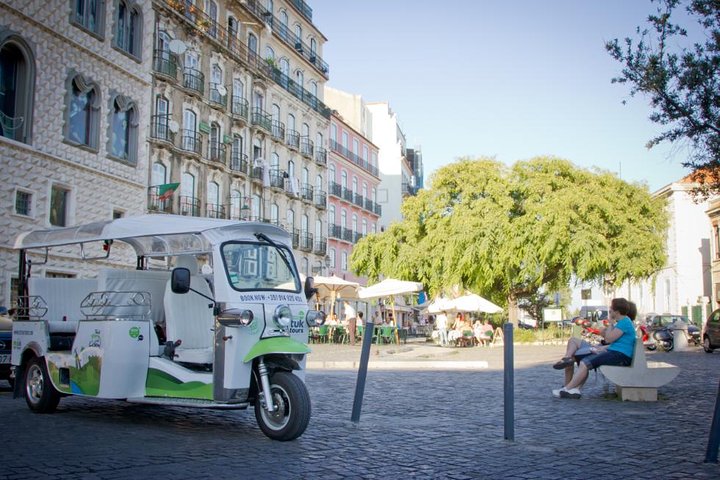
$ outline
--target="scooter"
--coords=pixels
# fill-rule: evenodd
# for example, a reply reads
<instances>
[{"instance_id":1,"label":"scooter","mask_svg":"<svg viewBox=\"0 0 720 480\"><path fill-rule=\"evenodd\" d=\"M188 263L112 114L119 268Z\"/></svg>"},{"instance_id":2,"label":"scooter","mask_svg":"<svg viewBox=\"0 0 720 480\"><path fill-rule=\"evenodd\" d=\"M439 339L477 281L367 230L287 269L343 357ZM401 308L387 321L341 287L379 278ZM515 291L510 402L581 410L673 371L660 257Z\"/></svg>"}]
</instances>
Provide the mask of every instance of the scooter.
<instances>
[{"instance_id":1,"label":"scooter","mask_svg":"<svg viewBox=\"0 0 720 480\"><path fill-rule=\"evenodd\" d=\"M674 337L673 330L669 328L671 326L667 326L653 332L652 336L656 343L664 351L668 352L673 350L674 346ZM687 337L689 346L690 344L697 346L701 345L700 334L699 329L693 325L688 325Z\"/></svg>"},{"instance_id":2,"label":"scooter","mask_svg":"<svg viewBox=\"0 0 720 480\"><path fill-rule=\"evenodd\" d=\"M655 351L657 348L657 344L655 340L651 335L646 325L640 325L641 340L645 348L650 351Z\"/></svg>"}]
</instances>

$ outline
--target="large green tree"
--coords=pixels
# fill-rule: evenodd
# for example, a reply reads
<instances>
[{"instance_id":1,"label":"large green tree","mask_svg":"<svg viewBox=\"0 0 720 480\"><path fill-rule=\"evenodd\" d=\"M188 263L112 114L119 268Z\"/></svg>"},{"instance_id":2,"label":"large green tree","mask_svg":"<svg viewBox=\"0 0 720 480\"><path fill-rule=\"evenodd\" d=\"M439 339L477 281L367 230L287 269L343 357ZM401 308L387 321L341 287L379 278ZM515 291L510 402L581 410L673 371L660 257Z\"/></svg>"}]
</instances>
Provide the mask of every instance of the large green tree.
<instances>
[{"instance_id":1,"label":"large green tree","mask_svg":"<svg viewBox=\"0 0 720 480\"><path fill-rule=\"evenodd\" d=\"M450 286L459 285L503 305L510 306L511 316L519 299L537 294L540 290L555 291L568 285L572 276L585 280L602 280L606 286L618 285L625 280L648 277L665 263L664 248L667 219L663 201L651 197L646 187L626 183L609 173L587 171L561 159L543 157L517 163L511 167L492 159L463 159L437 170L431 180L432 187L405 201L402 210L404 220L393 224L384 232L368 236L356 245L351 256L351 269L374 280L381 275L421 281L433 296Z\"/></svg>"},{"instance_id":2,"label":"large green tree","mask_svg":"<svg viewBox=\"0 0 720 480\"><path fill-rule=\"evenodd\" d=\"M664 131L647 143L648 149L665 141L689 146L689 157L681 164L693 170L693 179L702 185L696 192L705 196L720 192L720 2L716 0L657 0L657 14L649 15L647 28L637 28L636 38L625 38L622 43L616 39L607 43L606 48L611 56L623 64L622 73L613 82L630 85L630 95L639 93L648 97L652 106L651 120L664 127ZM673 15L683 6L687 16L682 21L700 31L688 36L688 28L673 22ZM701 38L697 43L691 43L690 36Z\"/></svg>"}]
</instances>

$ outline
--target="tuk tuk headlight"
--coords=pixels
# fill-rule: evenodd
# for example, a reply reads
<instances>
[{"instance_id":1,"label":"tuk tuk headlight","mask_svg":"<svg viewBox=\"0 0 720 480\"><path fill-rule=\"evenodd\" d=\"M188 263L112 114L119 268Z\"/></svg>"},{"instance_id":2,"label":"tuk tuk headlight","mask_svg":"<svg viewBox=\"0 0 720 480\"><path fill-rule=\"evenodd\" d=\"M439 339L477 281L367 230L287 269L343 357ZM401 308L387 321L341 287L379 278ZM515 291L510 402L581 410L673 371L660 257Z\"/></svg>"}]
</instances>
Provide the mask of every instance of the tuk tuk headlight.
<instances>
[{"instance_id":1,"label":"tuk tuk headlight","mask_svg":"<svg viewBox=\"0 0 720 480\"><path fill-rule=\"evenodd\" d=\"M278 328L285 329L289 328L291 324L292 318L292 313L288 305L279 305L275 310L273 317L273 321Z\"/></svg>"},{"instance_id":2,"label":"tuk tuk headlight","mask_svg":"<svg viewBox=\"0 0 720 480\"><path fill-rule=\"evenodd\" d=\"M326 319L325 313L321 311L315 310L309 310L306 315L306 322L309 327L314 327L323 325Z\"/></svg>"}]
</instances>

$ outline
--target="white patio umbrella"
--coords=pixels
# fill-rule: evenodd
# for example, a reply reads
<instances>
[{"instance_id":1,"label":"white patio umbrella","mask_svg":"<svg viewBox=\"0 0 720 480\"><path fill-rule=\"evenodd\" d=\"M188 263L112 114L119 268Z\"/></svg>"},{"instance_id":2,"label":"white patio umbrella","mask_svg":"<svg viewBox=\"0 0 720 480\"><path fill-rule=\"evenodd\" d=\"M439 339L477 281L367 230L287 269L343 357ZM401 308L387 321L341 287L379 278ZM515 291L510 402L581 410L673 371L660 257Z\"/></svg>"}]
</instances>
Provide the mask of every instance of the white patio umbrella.
<instances>
[{"instance_id":1,"label":"white patio umbrella","mask_svg":"<svg viewBox=\"0 0 720 480\"><path fill-rule=\"evenodd\" d=\"M438 297L429 304L427 305L427 309L428 313L435 314L443 312L443 311L452 310L452 308L450 304L450 300L444 297Z\"/></svg>"},{"instance_id":2,"label":"white patio umbrella","mask_svg":"<svg viewBox=\"0 0 720 480\"><path fill-rule=\"evenodd\" d=\"M314 277L314 285L318 290L318 298L326 298L330 297L331 305L331 314L333 314L335 302L337 298L358 298L359 283L345 280L333 274L331 277L317 276Z\"/></svg>"},{"instance_id":3,"label":"white patio umbrella","mask_svg":"<svg viewBox=\"0 0 720 480\"><path fill-rule=\"evenodd\" d=\"M389 299L394 319L398 319L395 313L395 296L418 292L423 289L422 283L392 279L386 279L378 283L369 287L363 288L358 292L358 297L362 299L381 298L387 297ZM399 333L397 327L395 330L396 342L399 343Z\"/></svg>"},{"instance_id":4,"label":"white patio umbrella","mask_svg":"<svg viewBox=\"0 0 720 480\"><path fill-rule=\"evenodd\" d=\"M502 312L502 308L476 294L469 294L457 298L448 302L449 304L449 309L465 312L471 312L496 313Z\"/></svg>"}]
</instances>

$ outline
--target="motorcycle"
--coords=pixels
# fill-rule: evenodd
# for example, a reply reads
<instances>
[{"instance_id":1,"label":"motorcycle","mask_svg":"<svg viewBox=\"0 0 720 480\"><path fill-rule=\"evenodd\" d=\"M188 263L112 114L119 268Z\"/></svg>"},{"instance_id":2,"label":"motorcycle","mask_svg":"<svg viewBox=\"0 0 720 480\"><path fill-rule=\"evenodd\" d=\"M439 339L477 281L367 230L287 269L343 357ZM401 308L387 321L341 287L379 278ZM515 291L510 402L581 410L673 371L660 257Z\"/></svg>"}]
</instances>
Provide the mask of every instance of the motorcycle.
<instances>
[{"instance_id":1,"label":"motorcycle","mask_svg":"<svg viewBox=\"0 0 720 480\"><path fill-rule=\"evenodd\" d=\"M655 351L657 348L657 344L655 338L651 336L651 332L648 329L646 325L640 325L639 329L641 334L640 337L643 344L646 349L650 351Z\"/></svg>"},{"instance_id":2,"label":"motorcycle","mask_svg":"<svg viewBox=\"0 0 720 480\"><path fill-rule=\"evenodd\" d=\"M674 348L674 329L670 328L673 325L669 325L652 332L652 336L657 347L658 345L663 351L668 352L672 351ZM688 325L687 337L689 345L697 346L701 345L700 332L696 326L692 325ZM656 347L651 348L643 341L644 345L650 350L654 350ZM642 325L640 330L643 330Z\"/></svg>"}]
</instances>

